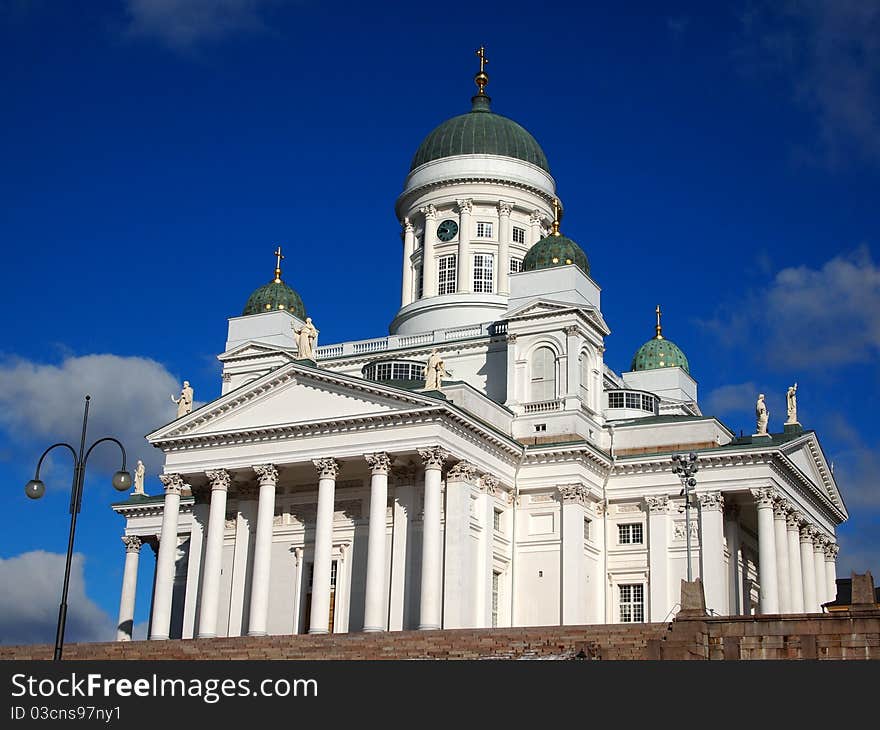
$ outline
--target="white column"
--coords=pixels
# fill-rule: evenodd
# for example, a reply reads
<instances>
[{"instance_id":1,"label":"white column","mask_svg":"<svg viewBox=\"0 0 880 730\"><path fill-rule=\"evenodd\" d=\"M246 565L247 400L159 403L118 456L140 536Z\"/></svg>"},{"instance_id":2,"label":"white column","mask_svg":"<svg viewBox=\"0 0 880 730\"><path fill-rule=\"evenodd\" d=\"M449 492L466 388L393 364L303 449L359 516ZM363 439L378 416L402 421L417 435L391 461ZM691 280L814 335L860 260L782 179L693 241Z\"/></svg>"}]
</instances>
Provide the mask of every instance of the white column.
<instances>
[{"instance_id":1,"label":"white column","mask_svg":"<svg viewBox=\"0 0 880 730\"><path fill-rule=\"evenodd\" d=\"M126 553L117 629L117 641L130 641L132 638L139 558L142 542L138 536L123 536L122 540L126 549Z\"/></svg>"},{"instance_id":2,"label":"white column","mask_svg":"<svg viewBox=\"0 0 880 730\"><path fill-rule=\"evenodd\" d=\"M813 543L814 528L809 525L802 525L800 532L800 550L802 569L804 604L804 612L809 613L814 613L818 611L818 603L816 594Z\"/></svg>"},{"instance_id":3,"label":"white column","mask_svg":"<svg viewBox=\"0 0 880 730\"><path fill-rule=\"evenodd\" d=\"M790 583L790 562L788 552L788 548L786 524L786 515L789 508L788 504L781 499L774 504L774 528L777 563L777 577L779 589L779 607L780 613L792 613L792 605Z\"/></svg>"},{"instance_id":4,"label":"white column","mask_svg":"<svg viewBox=\"0 0 880 730\"><path fill-rule=\"evenodd\" d=\"M475 562L476 608L476 616L475 627L480 628L492 628L492 576L493 572L495 496L499 486L497 478L487 474L480 479L479 492L475 504L476 515L480 525L480 537L478 551Z\"/></svg>"},{"instance_id":5,"label":"white column","mask_svg":"<svg viewBox=\"0 0 880 730\"><path fill-rule=\"evenodd\" d=\"M411 523L415 502L415 483L417 467L411 463L393 468L396 485L394 491L391 569L390 580L389 630L396 631L411 628L410 613L410 600L413 593L410 578L412 566L412 561L409 555L408 545L411 538Z\"/></svg>"},{"instance_id":6,"label":"white column","mask_svg":"<svg viewBox=\"0 0 880 730\"><path fill-rule=\"evenodd\" d=\"M234 526L234 545L232 553L230 603L227 636L245 636L248 628L246 623L250 607L249 600L251 585L248 579L252 571L253 534L255 529L258 506L257 499L258 495L257 486L251 483L238 483L236 487L237 509Z\"/></svg>"},{"instance_id":7,"label":"white column","mask_svg":"<svg viewBox=\"0 0 880 730\"><path fill-rule=\"evenodd\" d=\"M319 475L312 590L309 633L320 634L329 633L329 618L331 583L333 525L335 497L335 483L339 470L339 463L330 457L313 461Z\"/></svg>"},{"instance_id":8,"label":"white column","mask_svg":"<svg viewBox=\"0 0 880 730\"><path fill-rule=\"evenodd\" d=\"M422 256L423 298L437 296L437 269L435 255L437 218L435 206L430 204L419 210L425 217L423 239Z\"/></svg>"},{"instance_id":9,"label":"white column","mask_svg":"<svg viewBox=\"0 0 880 730\"><path fill-rule=\"evenodd\" d=\"M471 536L471 495L477 480L477 471L475 466L465 461L461 461L449 470L446 479L443 577L443 629L471 628L475 627L477 598L474 588L476 573L474 569L477 557Z\"/></svg>"},{"instance_id":10,"label":"white column","mask_svg":"<svg viewBox=\"0 0 880 730\"><path fill-rule=\"evenodd\" d=\"M409 218L405 218L403 235L404 243L403 252L401 306L405 306L412 303L415 295L413 283L414 279L413 274L413 266L411 258L414 252L414 227Z\"/></svg>"},{"instance_id":11,"label":"white column","mask_svg":"<svg viewBox=\"0 0 880 730\"><path fill-rule=\"evenodd\" d=\"M750 490L756 502L758 527L758 562L760 589L760 612L764 614L774 614L779 612L779 605L775 548L775 536L773 510L775 494L772 489L764 488Z\"/></svg>"},{"instance_id":12,"label":"white column","mask_svg":"<svg viewBox=\"0 0 880 730\"><path fill-rule=\"evenodd\" d=\"M577 326L569 326L564 329L566 337L565 366L565 388L560 392L566 395L566 409L580 410L580 372L579 359L581 340Z\"/></svg>"},{"instance_id":13,"label":"white column","mask_svg":"<svg viewBox=\"0 0 880 730\"><path fill-rule=\"evenodd\" d=\"M163 474L158 477L165 488L165 496L159 550L157 558L157 569L150 639L164 640L169 638L174 584L176 565L180 495L184 484L182 477L178 474Z\"/></svg>"},{"instance_id":14,"label":"white column","mask_svg":"<svg viewBox=\"0 0 880 730\"><path fill-rule=\"evenodd\" d=\"M562 592L561 625L579 625L587 623L586 570L584 551L584 530L585 508L588 498L588 489L582 484L573 484L558 487L561 502L562 558Z\"/></svg>"},{"instance_id":15,"label":"white column","mask_svg":"<svg viewBox=\"0 0 880 730\"><path fill-rule=\"evenodd\" d=\"M253 636L262 636L267 634L271 555L275 505L275 493L278 475L278 469L270 463L252 467L257 475L259 486L258 508L252 574L248 635Z\"/></svg>"},{"instance_id":16,"label":"white column","mask_svg":"<svg viewBox=\"0 0 880 730\"><path fill-rule=\"evenodd\" d=\"M510 220L510 215L513 208L513 204L509 202L501 201L498 204L499 218L499 242L497 266L497 280L498 284L497 291L501 294L509 294L509 287L510 255L509 250L511 233Z\"/></svg>"},{"instance_id":17,"label":"white column","mask_svg":"<svg viewBox=\"0 0 880 730\"><path fill-rule=\"evenodd\" d=\"M473 288L470 245L472 233L471 228L471 216L473 203L471 199L456 200L459 211L459 239L457 269L457 292L472 292Z\"/></svg>"},{"instance_id":18,"label":"white column","mask_svg":"<svg viewBox=\"0 0 880 730\"><path fill-rule=\"evenodd\" d=\"M300 626L302 595L303 567L303 562L304 548L300 546L294 548L295 564L294 584L293 621L292 633L296 634L300 633Z\"/></svg>"},{"instance_id":19,"label":"white column","mask_svg":"<svg viewBox=\"0 0 880 730\"><path fill-rule=\"evenodd\" d=\"M386 552L387 528L388 473L392 458L385 452L364 455L371 470L371 483L365 601L364 624L363 630L367 632L384 631L387 627L386 596Z\"/></svg>"},{"instance_id":20,"label":"white column","mask_svg":"<svg viewBox=\"0 0 880 730\"><path fill-rule=\"evenodd\" d=\"M826 598L827 579L825 569L825 547L827 539L825 536L817 532L814 536L813 541L814 563L816 595L816 612L823 612L822 604L832 599Z\"/></svg>"},{"instance_id":21,"label":"white column","mask_svg":"<svg viewBox=\"0 0 880 730\"><path fill-rule=\"evenodd\" d=\"M425 466L425 478L421 586L420 615L419 629L441 629L442 591L442 552L441 529L442 496L441 492L442 466L449 454L439 447L418 450Z\"/></svg>"},{"instance_id":22,"label":"white column","mask_svg":"<svg viewBox=\"0 0 880 730\"><path fill-rule=\"evenodd\" d=\"M832 601L836 600L837 593L836 582L836 557L840 547L834 542L829 540L825 553L826 591L827 601Z\"/></svg>"},{"instance_id":23,"label":"white column","mask_svg":"<svg viewBox=\"0 0 880 730\"><path fill-rule=\"evenodd\" d=\"M706 607L713 610L715 614L721 615L725 613L725 575L723 556L723 496L720 491L698 494L701 513L701 528L700 543L702 562L701 576L704 584Z\"/></svg>"},{"instance_id":24,"label":"white column","mask_svg":"<svg viewBox=\"0 0 880 730\"><path fill-rule=\"evenodd\" d=\"M803 515L793 510L788 512L786 519L788 553L789 561L790 604L792 613L804 613L804 599L803 578L799 545L799 526Z\"/></svg>"},{"instance_id":25,"label":"white column","mask_svg":"<svg viewBox=\"0 0 880 730\"><path fill-rule=\"evenodd\" d=\"M543 214L540 210L535 210L531 213L530 220L530 248L536 244L541 238L541 222L543 219Z\"/></svg>"},{"instance_id":26,"label":"white column","mask_svg":"<svg viewBox=\"0 0 880 730\"><path fill-rule=\"evenodd\" d=\"M222 561L222 550L225 531L226 504L230 478L229 473L225 469L205 472L211 483L211 494L201 592L198 638L212 638L216 636Z\"/></svg>"},{"instance_id":27,"label":"white column","mask_svg":"<svg viewBox=\"0 0 880 730\"><path fill-rule=\"evenodd\" d=\"M671 610L670 599L669 558L669 527L668 496L649 496L645 499L648 509L648 560L649 564L650 612L646 620L653 622L662 622Z\"/></svg>"},{"instance_id":28,"label":"white column","mask_svg":"<svg viewBox=\"0 0 880 730\"><path fill-rule=\"evenodd\" d=\"M203 488L197 489L193 487L192 492L194 500L191 523L185 588L183 625L182 638L186 639L193 638L196 634L199 609L202 567L205 549L205 535L209 517L209 511L210 491Z\"/></svg>"},{"instance_id":29,"label":"white column","mask_svg":"<svg viewBox=\"0 0 880 730\"><path fill-rule=\"evenodd\" d=\"M739 557L740 549L739 526L739 507L735 504L729 504L725 506L724 517L724 528L729 560L727 573L728 585L728 611L728 615L739 615L743 614L741 590L742 583L740 575Z\"/></svg>"}]
</instances>

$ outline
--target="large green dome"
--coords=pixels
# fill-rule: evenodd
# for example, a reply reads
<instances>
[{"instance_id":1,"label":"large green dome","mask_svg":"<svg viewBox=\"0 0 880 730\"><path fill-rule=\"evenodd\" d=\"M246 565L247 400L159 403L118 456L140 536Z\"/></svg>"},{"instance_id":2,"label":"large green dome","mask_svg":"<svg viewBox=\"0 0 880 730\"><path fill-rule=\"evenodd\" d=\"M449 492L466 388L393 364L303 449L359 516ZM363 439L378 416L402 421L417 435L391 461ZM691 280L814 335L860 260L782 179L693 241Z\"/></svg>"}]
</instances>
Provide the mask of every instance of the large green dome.
<instances>
[{"instance_id":1,"label":"large green dome","mask_svg":"<svg viewBox=\"0 0 880 730\"><path fill-rule=\"evenodd\" d=\"M273 310L287 310L303 321L305 317L305 311L303 303L298 293L288 286L278 278L257 289L251 294L243 311L243 315L250 315Z\"/></svg>"},{"instance_id":2,"label":"large green dome","mask_svg":"<svg viewBox=\"0 0 880 730\"><path fill-rule=\"evenodd\" d=\"M631 371L640 371L670 367L679 367L689 374L689 363L683 351L671 341L661 337L655 337L642 345L634 355L631 366Z\"/></svg>"},{"instance_id":3,"label":"large green dome","mask_svg":"<svg viewBox=\"0 0 880 730\"><path fill-rule=\"evenodd\" d=\"M586 274L590 275L590 267L588 259L585 253L575 241L561 234L553 233L537 242L525 255L522 266L522 271L530 271L574 264L583 270Z\"/></svg>"},{"instance_id":4,"label":"large green dome","mask_svg":"<svg viewBox=\"0 0 880 730\"><path fill-rule=\"evenodd\" d=\"M509 118L491 112L489 104L490 98L484 94L477 94L472 99L472 108L471 112L454 117L442 123L427 136L417 150L411 164L411 171L429 161L458 155L485 154L509 157L532 163L549 173L549 167L545 154L533 136L524 128Z\"/></svg>"}]
</instances>

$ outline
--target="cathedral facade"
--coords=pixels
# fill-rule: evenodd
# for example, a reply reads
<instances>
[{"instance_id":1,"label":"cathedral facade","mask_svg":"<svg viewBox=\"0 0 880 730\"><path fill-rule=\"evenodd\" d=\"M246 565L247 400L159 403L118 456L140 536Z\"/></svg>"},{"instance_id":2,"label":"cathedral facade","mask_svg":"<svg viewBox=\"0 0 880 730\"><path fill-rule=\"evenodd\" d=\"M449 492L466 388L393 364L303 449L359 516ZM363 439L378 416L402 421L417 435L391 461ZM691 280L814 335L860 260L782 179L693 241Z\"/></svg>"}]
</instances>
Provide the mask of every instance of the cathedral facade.
<instances>
[{"instance_id":1,"label":"cathedral facade","mask_svg":"<svg viewBox=\"0 0 880 730\"><path fill-rule=\"evenodd\" d=\"M470 111L443 122L419 145L395 208L402 230L401 305L384 337L317 345L317 332L299 295L283 281L280 248L274 279L251 294L242 315L229 319L220 397L152 432L147 440L164 453L163 495L134 494L112 508L125 518L125 566L119 620L119 640L131 639L139 557L144 544L157 551L149 633L151 639L418 629L665 621L675 614L680 580L697 575L704 584L707 608L715 614L813 613L835 598L835 529L848 515L815 433L798 424L793 396L783 432L773 433L759 420L755 435L738 436L701 407L686 355L664 335L658 306L654 334L634 355L629 372L615 373L603 361L608 330L587 254L561 231L562 210L548 161L534 137L517 123L492 111L482 68Z\"/></svg>"}]
</instances>

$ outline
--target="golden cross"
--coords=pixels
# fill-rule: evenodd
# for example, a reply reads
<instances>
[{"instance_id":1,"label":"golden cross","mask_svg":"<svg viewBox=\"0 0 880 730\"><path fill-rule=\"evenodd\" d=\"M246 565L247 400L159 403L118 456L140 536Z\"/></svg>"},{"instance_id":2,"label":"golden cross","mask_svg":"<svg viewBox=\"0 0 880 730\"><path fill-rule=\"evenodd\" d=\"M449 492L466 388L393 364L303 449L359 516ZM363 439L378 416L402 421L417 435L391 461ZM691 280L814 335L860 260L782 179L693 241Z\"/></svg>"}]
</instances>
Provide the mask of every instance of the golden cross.
<instances>
[{"instance_id":1,"label":"golden cross","mask_svg":"<svg viewBox=\"0 0 880 730\"><path fill-rule=\"evenodd\" d=\"M284 258L280 244L274 252L276 256L275 281L278 282L280 281L281 271L281 262Z\"/></svg>"},{"instance_id":2,"label":"golden cross","mask_svg":"<svg viewBox=\"0 0 880 730\"><path fill-rule=\"evenodd\" d=\"M558 198L554 198L553 204L554 212L553 230L553 234L557 236L560 235L559 231L561 219L561 209L560 204Z\"/></svg>"},{"instance_id":3,"label":"golden cross","mask_svg":"<svg viewBox=\"0 0 880 730\"><path fill-rule=\"evenodd\" d=\"M657 324L656 325L656 339L662 339L662 335L661 318L662 313L660 305L658 304L655 311L656 313Z\"/></svg>"},{"instance_id":4,"label":"golden cross","mask_svg":"<svg viewBox=\"0 0 880 730\"><path fill-rule=\"evenodd\" d=\"M489 61L485 55L485 51L484 46L480 45L482 46L476 51L476 55L480 58L480 73L484 73L485 66Z\"/></svg>"}]
</instances>

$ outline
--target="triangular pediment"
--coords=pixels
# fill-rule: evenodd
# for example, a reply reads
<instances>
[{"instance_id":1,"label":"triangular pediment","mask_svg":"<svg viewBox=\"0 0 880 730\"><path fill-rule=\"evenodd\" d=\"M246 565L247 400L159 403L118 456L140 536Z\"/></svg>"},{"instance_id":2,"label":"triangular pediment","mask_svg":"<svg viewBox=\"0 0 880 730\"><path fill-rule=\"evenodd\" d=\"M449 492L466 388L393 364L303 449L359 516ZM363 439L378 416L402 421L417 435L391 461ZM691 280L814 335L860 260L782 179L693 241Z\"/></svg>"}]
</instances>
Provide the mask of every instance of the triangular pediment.
<instances>
[{"instance_id":1,"label":"triangular pediment","mask_svg":"<svg viewBox=\"0 0 880 730\"><path fill-rule=\"evenodd\" d=\"M604 335L610 334L610 330L600 312L595 306L588 304L578 304L542 298L533 300L508 312L505 316L506 320L510 322L514 321L539 318L543 316L556 316L568 313L576 313L591 323Z\"/></svg>"},{"instance_id":2,"label":"triangular pediment","mask_svg":"<svg viewBox=\"0 0 880 730\"><path fill-rule=\"evenodd\" d=\"M807 478L823 491L836 506L845 511L844 503L830 468L814 433L806 433L803 438L798 439L781 450L785 455L803 474Z\"/></svg>"},{"instance_id":3,"label":"triangular pediment","mask_svg":"<svg viewBox=\"0 0 880 730\"><path fill-rule=\"evenodd\" d=\"M442 402L432 397L406 391L365 380L327 371L297 361L280 367L250 383L230 392L147 436L152 444L168 439L196 437L210 434L248 432L261 429L302 424L315 424L385 415L392 412L437 407Z\"/></svg>"},{"instance_id":4,"label":"triangular pediment","mask_svg":"<svg viewBox=\"0 0 880 730\"><path fill-rule=\"evenodd\" d=\"M217 356L217 359L223 362L234 360L265 357L271 356L282 355L292 358L293 354L292 350L279 346L257 342L250 340L234 347Z\"/></svg>"}]
</instances>

